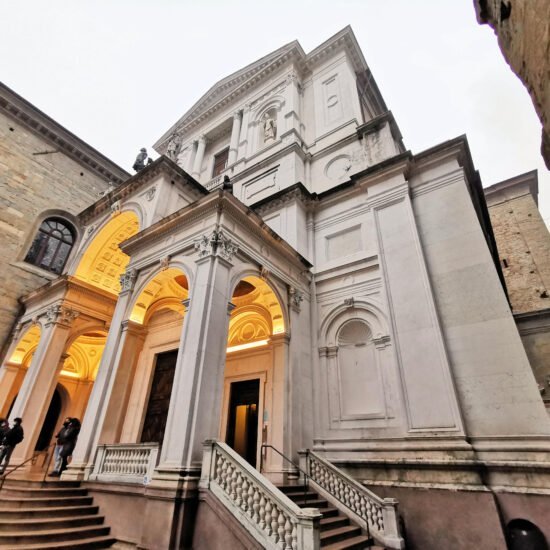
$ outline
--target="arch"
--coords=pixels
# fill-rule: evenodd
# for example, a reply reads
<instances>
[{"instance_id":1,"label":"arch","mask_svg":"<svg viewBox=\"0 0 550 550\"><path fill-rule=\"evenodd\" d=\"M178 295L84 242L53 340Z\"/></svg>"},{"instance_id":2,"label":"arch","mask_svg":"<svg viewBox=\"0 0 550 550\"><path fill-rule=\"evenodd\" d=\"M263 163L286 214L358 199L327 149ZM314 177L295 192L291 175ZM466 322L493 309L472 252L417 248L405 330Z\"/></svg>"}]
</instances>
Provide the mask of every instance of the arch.
<instances>
[{"instance_id":1,"label":"arch","mask_svg":"<svg viewBox=\"0 0 550 550\"><path fill-rule=\"evenodd\" d=\"M112 218L98 230L95 236L83 252L74 273L74 277L117 296L120 290L120 275L125 271L130 258L118 247L121 243L134 235L140 230L139 219L134 210L126 210Z\"/></svg>"},{"instance_id":2,"label":"arch","mask_svg":"<svg viewBox=\"0 0 550 550\"><path fill-rule=\"evenodd\" d=\"M240 271L231 278L230 289L231 301L237 307L233 312L232 317L239 313L241 307L253 305L263 307L268 313L270 317L271 327L271 334L283 334L288 326L287 317L287 312L284 306L285 302L282 300L278 289L265 278L258 277L258 269L249 267ZM254 290L245 295L240 297L235 295L238 287L243 282L248 283L254 287Z\"/></svg>"},{"instance_id":3,"label":"arch","mask_svg":"<svg viewBox=\"0 0 550 550\"><path fill-rule=\"evenodd\" d=\"M16 346L9 359L10 364L11 363L22 365L27 367L29 366L33 355L38 345L41 335L41 328L39 324L34 324L29 328L28 328L20 338Z\"/></svg>"},{"instance_id":4,"label":"arch","mask_svg":"<svg viewBox=\"0 0 550 550\"><path fill-rule=\"evenodd\" d=\"M71 343L67 350L67 357L64 362L59 375L63 377L76 378L82 380L95 380L106 341L107 335L105 331L83 333Z\"/></svg>"},{"instance_id":5,"label":"arch","mask_svg":"<svg viewBox=\"0 0 550 550\"><path fill-rule=\"evenodd\" d=\"M254 111L253 122L258 124L265 113L271 110L281 111L282 108L285 102L285 98L280 95L275 95L275 96L268 98L255 107Z\"/></svg>"},{"instance_id":6,"label":"arch","mask_svg":"<svg viewBox=\"0 0 550 550\"><path fill-rule=\"evenodd\" d=\"M75 226L63 217L57 216L51 216L43 219L35 233L33 240L25 256L24 261L35 266L58 275L61 274L73 249L76 242L77 234Z\"/></svg>"},{"instance_id":7,"label":"arch","mask_svg":"<svg viewBox=\"0 0 550 550\"><path fill-rule=\"evenodd\" d=\"M389 331L386 318L381 308L373 303L362 298L360 299L354 299L350 302L337 305L327 314L321 323L319 333L321 346L335 346L337 341L337 335L340 328L347 321L351 319L359 319L364 321L370 329L373 339L377 339L389 336Z\"/></svg>"},{"instance_id":8,"label":"arch","mask_svg":"<svg viewBox=\"0 0 550 550\"><path fill-rule=\"evenodd\" d=\"M169 268L158 271L141 284L139 289L135 294L137 296L129 308L129 319L139 324L145 325L153 313L159 311L164 308L173 309L183 312L183 307L181 301L189 297L189 280L185 272L177 267L169 267Z\"/></svg>"}]
</instances>

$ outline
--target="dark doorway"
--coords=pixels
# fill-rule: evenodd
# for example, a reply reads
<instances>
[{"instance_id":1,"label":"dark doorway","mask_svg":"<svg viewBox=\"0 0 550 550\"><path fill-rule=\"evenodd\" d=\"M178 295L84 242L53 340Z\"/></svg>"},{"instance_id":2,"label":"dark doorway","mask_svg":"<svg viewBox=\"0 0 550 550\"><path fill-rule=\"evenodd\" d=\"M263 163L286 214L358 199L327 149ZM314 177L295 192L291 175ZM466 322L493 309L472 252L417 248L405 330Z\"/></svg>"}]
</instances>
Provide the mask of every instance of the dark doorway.
<instances>
[{"instance_id":1,"label":"dark doorway","mask_svg":"<svg viewBox=\"0 0 550 550\"><path fill-rule=\"evenodd\" d=\"M244 458L253 466L256 467L258 421L259 395L260 379L254 379L245 381L232 383L230 389L230 399L226 443Z\"/></svg>"},{"instance_id":2,"label":"dark doorway","mask_svg":"<svg viewBox=\"0 0 550 550\"><path fill-rule=\"evenodd\" d=\"M156 355L155 367L146 415L141 436L141 443L152 442L162 444L165 431L170 400L173 383L178 350L161 353Z\"/></svg>"},{"instance_id":3,"label":"dark doorway","mask_svg":"<svg viewBox=\"0 0 550 550\"><path fill-rule=\"evenodd\" d=\"M59 390L56 388L49 406L44 422L35 447L35 451L42 451L46 449L50 443L61 412L62 404L61 396Z\"/></svg>"}]
</instances>

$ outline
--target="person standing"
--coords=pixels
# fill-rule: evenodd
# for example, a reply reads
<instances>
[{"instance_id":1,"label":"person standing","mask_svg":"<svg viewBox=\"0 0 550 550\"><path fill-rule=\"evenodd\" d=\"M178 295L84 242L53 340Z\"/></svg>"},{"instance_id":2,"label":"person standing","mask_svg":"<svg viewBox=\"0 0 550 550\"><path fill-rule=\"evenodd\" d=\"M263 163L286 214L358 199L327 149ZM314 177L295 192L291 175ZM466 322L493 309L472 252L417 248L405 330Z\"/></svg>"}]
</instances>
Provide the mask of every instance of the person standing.
<instances>
[{"instance_id":1,"label":"person standing","mask_svg":"<svg viewBox=\"0 0 550 550\"><path fill-rule=\"evenodd\" d=\"M81 426L80 421L76 418L71 418L69 425L66 432L64 436L65 440L62 446L62 448L59 454L61 458L61 466L59 470L59 476L67 467L68 463L68 459L71 455L76 445Z\"/></svg>"},{"instance_id":2,"label":"person standing","mask_svg":"<svg viewBox=\"0 0 550 550\"><path fill-rule=\"evenodd\" d=\"M54 469L47 475L52 477L56 477L60 476L62 463L61 453L63 446L66 442L66 438L72 418L68 417L64 420L61 430L56 434L56 444L54 452Z\"/></svg>"},{"instance_id":3,"label":"person standing","mask_svg":"<svg viewBox=\"0 0 550 550\"><path fill-rule=\"evenodd\" d=\"M8 467L11 456L14 449L24 438L24 432L21 425L22 419L18 417L14 419L12 428L7 430L4 435L0 452L0 475L3 475L7 467Z\"/></svg>"}]
</instances>

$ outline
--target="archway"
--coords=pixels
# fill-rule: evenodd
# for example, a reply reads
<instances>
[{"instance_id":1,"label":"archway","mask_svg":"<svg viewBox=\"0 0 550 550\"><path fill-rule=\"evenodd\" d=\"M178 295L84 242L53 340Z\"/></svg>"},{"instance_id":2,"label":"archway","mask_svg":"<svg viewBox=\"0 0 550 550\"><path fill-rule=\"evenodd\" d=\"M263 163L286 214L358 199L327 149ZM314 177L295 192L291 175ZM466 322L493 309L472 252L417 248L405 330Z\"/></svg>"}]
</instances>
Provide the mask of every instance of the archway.
<instances>
[{"instance_id":1,"label":"archway","mask_svg":"<svg viewBox=\"0 0 550 550\"><path fill-rule=\"evenodd\" d=\"M48 409L35 447L35 451L43 451L47 449L51 441L61 413L62 405L62 399L58 388L56 388L53 395Z\"/></svg>"},{"instance_id":2,"label":"archway","mask_svg":"<svg viewBox=\"0 0 550 550\"><path fill-rule=\"evenodd\" d=\"M274 291L265 280L253 275L242 279L236 286L232 295L233 310L229 321L228 342L225 370L224 392L220 436L224 440L255 467L259 460L262 443L269 443L282 450L283 445L282 436L283 416L285 353L285 321L282 306Z\"/></svg>"},{"instance_id":3,"label":"archway","mask_svg":"<svg viewBox=\"0 0 550 550\"><path fill-rule=\"evenodd\" d=\"M34 324L24 332L13 349L7 360L5 362L0 375L0 416L8 417L11 412L14 403L39 342L41 334L41 328L39 324Z\"/></svg>"},{"instance_id":4,"label":"archway","mask_svg":"<svg viewBox=\"0 0 550 550\"><path fill-rule=\"evenodd\" d=\"M184 272L179 268L171 267L157 273L148 281L139 293L132 307L129 318L133 325L131 329L135 336L130 344L134 347L133 354L135 365L133 375L128 377L131 388L119 441L127 443L141 442L162 444L167 418L179 346L185 313L183 302L189 298L189 282ZM116 433L109 437L116 439Z\"/></svg>"},{"instance_id":5,"label":"archway","mask_svg":"<svg viewBox=\"0 0 550 550\"><path fill-rule=\"evenodd\" d=\"M139 230L139 221L137 215L131 211L125 211L112 218L98 233L86 249L74 273L74 277L112 294L118 295L120 288L119 276L125 271L129 261L129 257L121 251L119 244L136 234Z\"/></svg>"}]
</instances>

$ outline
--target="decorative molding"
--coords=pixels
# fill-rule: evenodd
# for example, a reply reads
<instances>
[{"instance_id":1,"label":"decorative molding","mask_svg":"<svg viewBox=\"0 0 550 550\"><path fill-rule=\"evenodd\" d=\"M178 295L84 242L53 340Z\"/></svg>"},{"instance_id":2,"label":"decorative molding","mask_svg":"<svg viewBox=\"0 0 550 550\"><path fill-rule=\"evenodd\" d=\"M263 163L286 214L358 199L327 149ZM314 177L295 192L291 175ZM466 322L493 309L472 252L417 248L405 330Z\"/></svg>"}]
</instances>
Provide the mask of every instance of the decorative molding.
<instances>
[{"instance_id":1,"label":"decorative molding","mask_svg":"<svg viewBox=\"0 0 550 550\"><path fill-rule=\"evenodd\" d=\"M121 201L119 200L111 204L111 207L110 207L112 215L115 216L121 213Z\"/></svg>"},{"instance_id":2,"label":"decorative molding","mask_svg":"<svg viewBox=\"0 0 550 550\"><path fill-rule=\"evenodd\" d=\"M230 262L239 249L239 247L232 240L225 236L222 230L214 230L210 236L204 235L194 242L194 247L198 252L199 258L203 258L212 255L218 256Z\"/></svg>"},{"instance_id":3,"label":"decorative molding","mask_svg":"<svg viewBox=\"0 0 550 550\"><path fill-rule=\"evenodd\" d=\"M289 294L290 304L293 310L299 313L301 310L301 304L304 299L304 293L299 290L293 287L289 287Z\"/></svg>"},{"instance_id":4,"label":"decorative molding","mask_svg":"<svg viewBox=\"0 0 550 550\"><path fill-rule=\"evenodd\" d=\"M260 278L265 281L266 281L270 274L270 271L264 266L260 266Z\"/></svg>"},{"instance_id":5,"label":"decorative molding","mask_svg":"<svg viewBox=\"0 0 550 550\"><path fill-rule=\"evenodd\" d=\"M160 259L160 267L162 271L166 270L169 268L169 264L171 259L170 255L166 255L166 256Z\"/></svg>"},{"instance_id":6,"label":"decorative molding","mask_svg":"<svg viewBox=\"0 0 550 550\"><path fill-rule=\"evenodd\" d=\"M121 292L133 290L137 277L137 270L133 268L132 269L128 269L120 276L120 280Z\"/></svg>"},{"instance_id":7,"label":"decorative molding","mask_svg":"<svg viewBox=\"0 0 550 550\"><path fill-rule=\"evenodd\" d=\"M355 304L354 298L352 297L350 298L348 298L344 299L344 305L349 308L353 308Z\"/></svg>"},{"instance_id":8,"label":"decorative molding","mask_svg":"<svg viewBox=\"0 0 550 550\"><path fill-rule=\"evenodd\" d=\"M152 201L156 193L157 188L156 185L154 185L146 191L145 196L147 200L148 201Z\"/></svg>"},{"instance_id":9,"label":"decorative molding","mask_svg":"<svg viewBox=\"0 0 550 550\"><path fill-rule=\"evenodd\" d=\"M65 326L70 327L75 319L80 315L80 312L61 305L59 304L55 304L46 309L44 314L46 318L46 325L57 324Z\"/></svg>"},{"instance_id":10,"label":"decorative molding","mask_svg":"<svg viewBox=\"0 0 550 550\"><path fill-rule=\"evenodd\" d=\"M372 339L373 343L374 343L376 348L379 349L383 349L387 347L390 343L390 336L388 335L378 335Z\"/></svg>"}]
</instances>

